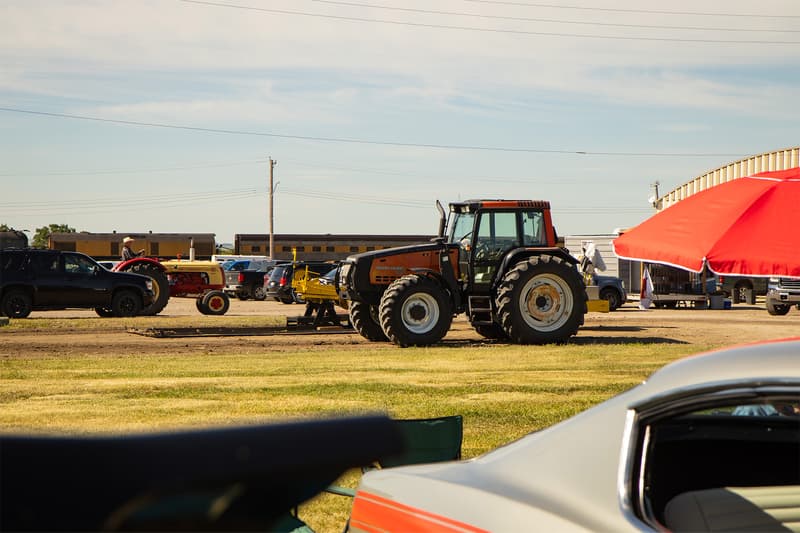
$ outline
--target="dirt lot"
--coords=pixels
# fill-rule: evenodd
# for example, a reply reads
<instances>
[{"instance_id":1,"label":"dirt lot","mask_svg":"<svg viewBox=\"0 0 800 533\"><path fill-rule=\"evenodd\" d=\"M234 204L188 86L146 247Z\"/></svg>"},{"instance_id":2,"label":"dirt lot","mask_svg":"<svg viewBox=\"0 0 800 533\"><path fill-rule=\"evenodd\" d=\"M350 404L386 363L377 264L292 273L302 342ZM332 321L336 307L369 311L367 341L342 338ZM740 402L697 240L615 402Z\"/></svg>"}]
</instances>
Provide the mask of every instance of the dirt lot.
<instances>
[{"instance_id":1,"label":"dirt lot","mask_svg":"<svg viewBox=\"0 0 800 533\"><path fill-rule=\"evenodd\" d=\"M187 352L226 353L259 353L301 348L312 350L341 349L398 349L389 344L368 342L353 332L333 330L315 334L293 334L242 336L156 338L129 333L120 319L95 320L99 327L67 329L40 329L29 331L0 327L0 357L70 355L68 354L131 356L178 354ZM782 317L768 315L762 304L754 306L738 305L729 310L700 310L691 308L639 310L635 303L629 303L613 313L588 313L585 325L572 342L578 344L586 343L617 344L637 342L658 344L673 343L702 346L728 345L800 335L800 311L794 310ZM277 315L281 316L302 314L303 306L277 303L233 300L228 315L213 318L223 327L229 317ZM463 317L459 317L444 342L452 345L488 342L473 331ZM165 326L169 325L169 317L200 316L192 299L173 298L163 312ZM97 318L93 311L61 311L33 312L32 318L60 317ZM687 353L698 351L687 346Z\"/></svg>"}]
</instances>

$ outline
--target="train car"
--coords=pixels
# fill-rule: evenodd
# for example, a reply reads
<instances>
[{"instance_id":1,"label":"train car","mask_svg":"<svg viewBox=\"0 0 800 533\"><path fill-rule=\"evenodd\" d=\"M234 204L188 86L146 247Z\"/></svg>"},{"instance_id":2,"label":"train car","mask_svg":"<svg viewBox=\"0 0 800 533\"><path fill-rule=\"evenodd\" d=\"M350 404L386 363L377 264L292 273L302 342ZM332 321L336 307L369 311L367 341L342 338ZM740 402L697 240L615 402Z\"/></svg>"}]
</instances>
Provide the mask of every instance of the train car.
<instances>
[{"instance_id":1,"label":"train car","mask_svg":"<svg viewBox=\"0 0 800 533\"><path fill-rule=\"evenodd\" d=\"M425 242L429 241L434 235L376 235L354 234L274 234L275 257L272 259L292 260L296 252L296 260L340 260L357 253ZM269 234L235 234L234 254L249 255L269 254Z\"/></svg>"},{"instance_id":2,"label":"train car","mask_svg":"<svg viewBox=\"0 0 800 533\"><path fill-rule=\"evenodd\" d=\"M165 259L188 259L190 255L190 248L194 247L195 259L209 260L215 253L215 233L139 233L135 232L127 233L113 232L109 233L72 232L70 233L51 233L47 244L50 249L81 252L98 260L119 260L122 246L122 238L129 236L137 240L134 247L136 251L144 249L144 256Z\"/></svg>"}]
</instances>

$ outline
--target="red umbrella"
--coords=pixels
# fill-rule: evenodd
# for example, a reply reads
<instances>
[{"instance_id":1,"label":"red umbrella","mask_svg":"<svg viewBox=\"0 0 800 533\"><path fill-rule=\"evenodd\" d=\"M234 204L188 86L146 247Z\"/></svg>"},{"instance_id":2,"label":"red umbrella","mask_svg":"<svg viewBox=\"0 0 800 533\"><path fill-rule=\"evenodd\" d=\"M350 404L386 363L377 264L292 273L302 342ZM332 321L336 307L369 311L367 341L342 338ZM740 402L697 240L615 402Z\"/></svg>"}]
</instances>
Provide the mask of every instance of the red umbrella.
<instances>
[{"instance_id":1,"label":"red umbrella","mask_svg":"<svg viewBox=\"0 0 800 533\"><path fill-rule=\"evenodd\" d=\"M622 258L665 264L700 273L705 265L715 273L732 275L800 277L800 167L786 170L761 173L733 180L697 193L671 206L623 234L613 242L615 253Z\"/></svg>"}]
</instances>

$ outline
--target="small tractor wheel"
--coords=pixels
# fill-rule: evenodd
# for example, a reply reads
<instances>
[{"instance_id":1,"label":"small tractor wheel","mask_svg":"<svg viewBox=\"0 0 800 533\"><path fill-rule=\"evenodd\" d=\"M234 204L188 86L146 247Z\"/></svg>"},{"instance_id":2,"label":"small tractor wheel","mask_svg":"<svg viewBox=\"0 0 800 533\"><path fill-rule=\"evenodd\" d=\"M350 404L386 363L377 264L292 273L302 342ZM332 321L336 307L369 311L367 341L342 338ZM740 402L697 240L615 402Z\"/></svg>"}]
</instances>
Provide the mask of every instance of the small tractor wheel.
<instances>
[{"instance_id":1,"label":"small tractor wheel","mask_svg":"<svg viewBox=\"0 0 800 533\"><path fill-rule=\"evenodd\" d=\"M482 336L487 339L498 340L508 340L508 335L499 324L494 323L490 325L480 324L482 325L474 325L475 331Z\"/></svg>"},{"instance_id":2,"label":"small tractor wheel","mask_svg":"<svg viewBox=\"0 0 800 533\"><path fill-rule=\"evenodd\" d=\"M105 307L96 307L94 310L98 316L105 318L113 317L114 315L113 310L109 308Z\"/></svg>"},{"instance_id":3,"label":"small tractor wheel","mask_svg":"<svg viewBox=\"0 0 800 533\"><path fill-rule=\"evenodd\" d=\"M600 290L599 297L608 301L610 311L613 311L619 308L621 304L621 296L617 290L609 287Z\"/></svg>"},{"instance_id":4,"label":"small tractor wheel","mask_svg":"<svg viewBox=\"0 0 800 533\"><path fill-rule=\"evenodd\" d=\"M266 291L262 285L255 285L252 291L252 296L254 300L259 301L264 301L266 298Z\"/></svg>"},{"instance_id":5,"label":"small tractor wheel","mask_svg":"<svg viewBox=\"0 0 800 533\"><path fill-rule=\"evenodd\" d=\"M380 342L388 340L379 323L378 318L377 306L357 301L349 301L348 310L350 321L354 328L365 338L374 342Z\"/></svg>"},{"instance_id":6,"label":"small tractor wheel","mask_svg":"<svg viewBox=\"0 0 800 533\"><path fill-rule=\"evenodd\" d=\"M441 340L449 330L452 320L452 309L448 296L439 284L429 277L413 274L401 277L390 284L382 296L379 311L380 322L383 330L389 340L402 347L431 345Z\"/></svg>"},{"instance_id":7,"label":"small tractor wheel","mask_svg":"<svg viewBox=\"0 0 800 533\"><path fill-rule=\"evenodd\" d=\"M5 294L0 305L0 316L6 316L10 318L25 318L29 316L32 310L32 299L30 295L23 290L16 289L12 289Z\"/></svg>"},{"instance_id":8,"label":"small tractor wheel","mask_svg":"<svg viewBox=\"0 0 800 533\"><path fill-rule=\"evenodd\" d=\"M149 263L136 263L129 268L128 272L144 275L150 277L153 282L154 299L152 304L142 309L140 314L146 316L153 316L162 311L167 304L170 296L170 289L169 282L165 273L156 266Z\"/></svg>"},{"instance_id":9,"label":"small tractor wheel","mask_svg":"<svg viewBox=\"0 0 800 533\"><path fill-rule=\"evenodd\" d=\"M770 299L766 303L766 307L769 314L775 316L787 315L791 308L790 304L785 304L773 303Z\"/></svg>"},{"instance_id":10,"label":"small tractor wheel","mask_svg":"<svg viewBox=\"0 0 800 533\"><path fill-rule=\"evenodd\" d=\"M202 297L200 310L203 314L210 315L224 315L230 307L230 299L224 292L217 290L211 290Z\"/></svg>"},{"instance_id":11,"label":"small tractor wheel","mask_svg":"<svg viewBox=\"0 0 800 533\"><path fill-rule=\"evenodd\" d=\"M142 305L141 298L134 292L130 290L121 290L113 295L111 308L114 317L131 317L140 314L142 310Z\"/></svg>"},{"instance_id":12,"label":"small tractor wheel","mask_svg":"<svg viewBox=\"0 0 800 533\"><path fill-rule=\"evenodd\" d=\"M581 276L575 268L558 257L548 255L534 256L516 265L505 274L497 292L497 303L498 315L502 325L512 342L523 344L563 343L571 336L576 334L579 328L583 323L586 310L586 291Z\"/></svg>"}]
</instances>

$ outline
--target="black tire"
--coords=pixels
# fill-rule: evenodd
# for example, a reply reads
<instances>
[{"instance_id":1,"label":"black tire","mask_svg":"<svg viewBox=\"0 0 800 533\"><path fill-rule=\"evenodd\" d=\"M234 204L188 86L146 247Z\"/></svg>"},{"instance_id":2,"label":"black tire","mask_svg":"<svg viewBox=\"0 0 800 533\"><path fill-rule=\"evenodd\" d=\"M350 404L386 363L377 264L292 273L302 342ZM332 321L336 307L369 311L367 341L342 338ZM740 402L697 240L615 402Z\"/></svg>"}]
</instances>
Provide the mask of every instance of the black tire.
<instances>
[{"instance_id":1,"label":"black tire","mask_svg":"<svg viewBox=\"0 0 800 533\"><path fill-rule=\"evenodd\" d=\"M621 296L617 290L609 287L600 290L599 297L608 301L609 305L609 310L614 311L620 307L621 303Z\"/></svg>"},{"instance_id":2,"label":"black tire","mask_svg":"<svg viewBox=\"0 0 800 533\"><path fill-rule=\"evenodd\" d=\"M138 263L131 266L127 271L133 273L144 275L150 277L153 282L154 302L141 310L140 314L146 316L153 316L162 311L167 304L170 296L170 289L168 280L166 274L155 265L148 263Z\"/></svg>"},{"instance_id":3,"label":"black tire","mask_svg":"<svg viewBox=\"0 0 800 533\"><path fill-rule=\"evenodd\" d=\"M786 304L775 303L770 300L767 300L766 305L767 310L770 315L776 316L780 316L788 314L792 305Z\"/></svg>"},{"instance_id":4,"label":"black tire","mask_svg":"<svg viewBox=\"0 0 800 533\"><path fill-rule=\"evenodd\" d=\"M242 301L245 301L249 299L249 295L246 293L240 293L236 294L237 298Z\"/></svg>"},{"instance_id":5,"label":"black tire","mask_svg":"<svg viewBox=\"0 0 800 533\"><path fill-rule=\"evenodd\" d=\"M203 313L203 305L202 300L203 296L200 296L196 298L196 307L199 312Z\"/></svg>"},{"instance_id":6,"label":"black tire","mask_svg":"<svg viewBox=\"0 0 800 533\"><path fill-rule=\"evenodd\" d=\"M252 294L253 299L257 301L264 301L266 298L266 291L263 285L257 285L253 287Z\"/></svg>"},{"instance_id":7,"label":"black tire","mask_svg":"<svg viewBox=\"0 0 800 533\"><path fill-rule=\"evenodd\" d=\"M509 338L507 334L503 328L498 324L494 323L490 325L473 325L476 332L485 338L495 340L508 340Z\"/></svg>"},{"instance_id":8,"label":"black tire","mask_svg":"<svg viewBox=\"0 0 800 533\"><path fill-rule=\"evenodd\" d=\"M413 274L402 277L391 283L382 296L379 308L379 317L381 326L388 339L401 347L414 346L426 346L434 344L442 339L449 330L452 320L452 307L448 296L439 284L429 277Z\"/></svg>"},{"instance_id":9,"label":"black tire","mask_svg":"<svg viewBox=\"0 0 800 533\"><path fill-rule=\"evenodd\" d=\"M11 289L4 295L0 304L1 315L11 318L25 318L29 316L32 310L32 298L26 291L18 289Z\"/></svg>"},{"instance_id":10,"label":"black tire","mask_svg":"<svg viewBox=\"0 0 800 533\"><path fill-rule=\"evenodd\" d=\"M374 342L381 342L388 341L388 338L382 329L378 320L378 315L377 306L367 304L362 302L354 301L349 302L348 310L350 321L354 328L365 338Z\"/></svg>"},{"instance_id":11,"label":"black tire","mask_svg":"<svg viewBox=\"0 0 800 533\"><path fill-rule=\"evenodd\" d=\"M113 310L109 308L103 307L96 307L94 310L98 316L105 318L113 317L114 315Z\"/></svg>"},{"instance_id":12,"label":"black tire","mask_svg":"<svg viewBox=\"0 0 800 533\"><path fill-rule=\"evenodd\" d=\"M576 333L583 323L586 310L586 293L582 278L575 268L557 256L541 255L517 264L506 273L497 291L497 309L501 324L512 342L523 344L563 343Z\"/></svg>"},{"instance_id":13,"label":"black tire","mask_svg":"<svg viewBox=\"0 0 800 533\"><path fill-rule=\"evenodd\" d=\"M294 298L290 297L280 297L279 300L281 303L286 304L291 304L295 303Z\"/></svg>"},{"instance_id":14,"label":"black tire","mask_svg":"<svg viewBox=\"0 0 800 533\"><path fill-rule=\"evenodd\" d=\"M202 296L200 307L201 313L208 315L224 315L230 307L230 299L224 292L217 290L212 290Z\"/></svg>"},{"instance_id":15,"label":"black tire","mask_svg":"<svg viewBox=\"0 0 800 533\"><path fill-rule=\"evenodd\" d=\"M112 304L111 309L114 317L131 317L141 314L142 308L142 301L140 296L136 293L134 291L125 289L117 291L112 298Z\"/></svg>"}]
</instances>

